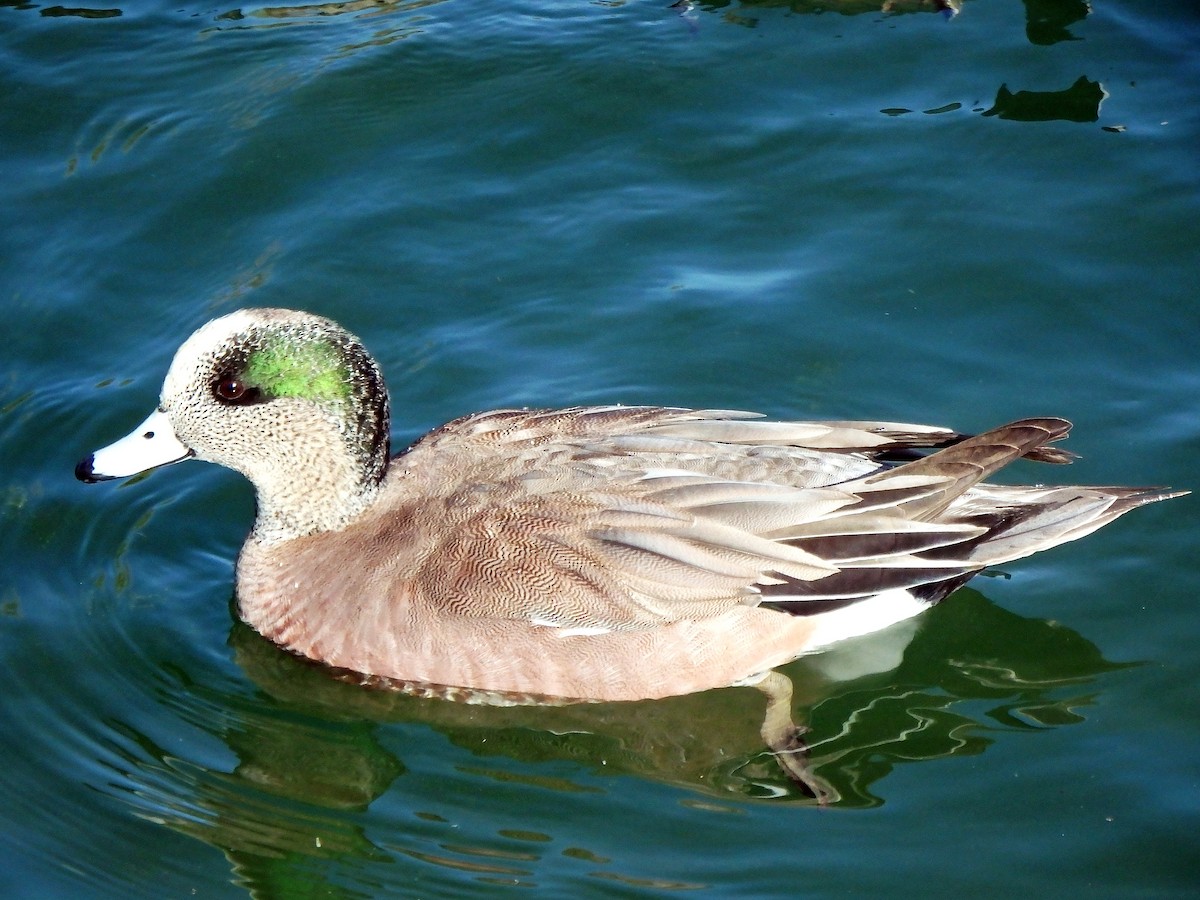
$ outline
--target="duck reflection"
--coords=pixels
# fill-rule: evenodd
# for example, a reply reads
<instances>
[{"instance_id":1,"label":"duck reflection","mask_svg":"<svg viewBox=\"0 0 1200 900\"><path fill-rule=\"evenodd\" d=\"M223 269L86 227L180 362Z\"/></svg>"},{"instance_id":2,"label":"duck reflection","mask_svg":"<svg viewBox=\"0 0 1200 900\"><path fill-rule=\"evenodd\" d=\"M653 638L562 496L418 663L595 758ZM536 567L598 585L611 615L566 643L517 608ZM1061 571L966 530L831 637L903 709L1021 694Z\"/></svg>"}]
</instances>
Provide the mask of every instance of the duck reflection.
<instances>
[{"instance_id":1,"label":"duck reflection","mask_svg":"<svg viewBox=\"0 0 1200 900\"><path fill-rule=\"evenodd\" d=\"M396 859L396 853L367 835L368 808L381 797L412 808L414 820L439 819L405 792L404 740L414 740L413 756L426 756L432 731L470 756L451 765L464 779L527 784L568 794L597 793L615 775L673 784L693 793L695 804L754 798L814 806L819 802L781 766L760 737L764 698L749 689L726 689L656 701L541 707L490 707L419 698L342 683L323 668L289 655L238 621L229 636L235 658L258 692L201 685L176 672L190 707L237 761L227 771L203 770L119 726L141 751L126 758L142 786L129 799L148 816L224 850L240 879L255 895L278 896L280 885L323 880L330 857L352 865ZM1105 660L1094 645L1061 624L1013 615L966 588L921 617L783 668L794 687L793 716L808 723L809 766L832 804L842 808L871 808L885 802L877 787L895 765L981 753L1004 732L1044 729L1083 721L1098 676L1121 667ZM511 875L521 867L462 851L431 860L439 865ZM393 834L389 847L405 840Z\"/></svg>"}]
</instances>

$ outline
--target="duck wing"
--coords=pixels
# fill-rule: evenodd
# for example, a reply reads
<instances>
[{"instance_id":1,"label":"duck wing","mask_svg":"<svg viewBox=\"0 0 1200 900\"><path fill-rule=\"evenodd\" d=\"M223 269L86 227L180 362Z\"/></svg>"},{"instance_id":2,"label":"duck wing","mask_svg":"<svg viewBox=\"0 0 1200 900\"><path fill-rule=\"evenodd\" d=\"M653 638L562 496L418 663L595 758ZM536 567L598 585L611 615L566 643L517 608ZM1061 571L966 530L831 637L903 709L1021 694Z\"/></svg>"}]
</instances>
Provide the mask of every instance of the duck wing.
<instances>
[{"instance_id":1,"label":"duck wing","mask_svg":"<svg viewBox=\"0 0 1200 900\"><path fill-rule=\"evenodd\" d=\"M961 583L988 563L987 539L1017 526L1019 501L992 510L985 494L970 493L981 480L1019 456L1035 454L1071 428L1063 419L1026 419L973 437L934 427L878 423L784 423L761 421L751 413L636 407L595 407L548 411L497 411L458 420L424 438L394 463L423 473L426 483L421 507L439 523L412 583L429 604L452 614L520 619L578 634L655 627L678 619L714 616L736 604L765 604L798 614L892 589ZM889 465L879 459L885 453L949 445L905 464ZM1057 529L1062 540L1093 514L1080 508L1077 523ZM1038 538L1036 550L1058 541Z\"/></svg>"}]
</instances>

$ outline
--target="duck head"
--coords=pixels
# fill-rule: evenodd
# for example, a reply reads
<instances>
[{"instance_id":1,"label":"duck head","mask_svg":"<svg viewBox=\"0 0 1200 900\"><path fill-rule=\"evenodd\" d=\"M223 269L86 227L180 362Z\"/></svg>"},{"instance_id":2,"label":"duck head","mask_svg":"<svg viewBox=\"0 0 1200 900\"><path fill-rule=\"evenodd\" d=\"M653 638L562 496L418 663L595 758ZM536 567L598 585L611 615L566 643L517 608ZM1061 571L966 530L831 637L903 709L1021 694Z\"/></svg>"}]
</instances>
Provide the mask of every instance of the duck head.
<instances>
[{"instance_id":1,"label":"duck head","mask_svg":"<svg viewBox=\"0 0 1200 900\"><path fill-rule=\"evenodd\" d=\"M386 471L389 457L389 399L380 369L359 340L332 321L306 313L280 309L246 309L213 320L192 334L177 351L163 384L157 409L128 436L82 459L75 469L76 477L88 483L132 475L189 458L214 462L242 473L255 485L259 501L254 537L266 543L343 527L370 504Z\"/></svg>"}]
</instances>

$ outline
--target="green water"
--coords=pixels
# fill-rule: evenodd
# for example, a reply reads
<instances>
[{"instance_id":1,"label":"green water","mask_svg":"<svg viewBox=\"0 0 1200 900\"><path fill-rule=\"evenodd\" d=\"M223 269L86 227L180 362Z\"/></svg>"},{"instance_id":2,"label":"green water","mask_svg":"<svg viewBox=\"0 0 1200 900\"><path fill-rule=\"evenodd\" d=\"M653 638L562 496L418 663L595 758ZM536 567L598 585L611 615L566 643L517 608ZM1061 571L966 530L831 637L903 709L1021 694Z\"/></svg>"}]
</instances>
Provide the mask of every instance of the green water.
<instances>
[{"instance_id":1,"label":"green water","mask_svg":"<svg viewBox=\"0 0 1200 900\"><path fill-rule=\"evenodd\" d=\"M231 564L254 512L249 487L232 473L193 462L123 484L82 487L70 475L77 458L125 433L149 412L176 344L206 319L242 305L294 305L341 320L376 352L392 387L396 445L472 409L619 402L757 409L778 417L915 419L973 431L1019 415L1060 414L1076 422L1072 470L1024 467L1012 477L1200 487L1200 313L1199 14L1193 2L965 0L957 17L915 0L882 14L877 3L429 2L223 7L148 1L115 9L0 3L0 290L8 350L0 358L0 895L18 897L478 897L532 887L547 896L1180 896L1200 887L1195 849L1200 810L1195 497L1140 510L1100 533L977 581L907 628L789 667L818 770L844 797L833 809L815 809L761 752L759 694L733 689L657 703L554 709L485 709L364 692L286 658L233 619Z\"/></svg>"}]
</instances>

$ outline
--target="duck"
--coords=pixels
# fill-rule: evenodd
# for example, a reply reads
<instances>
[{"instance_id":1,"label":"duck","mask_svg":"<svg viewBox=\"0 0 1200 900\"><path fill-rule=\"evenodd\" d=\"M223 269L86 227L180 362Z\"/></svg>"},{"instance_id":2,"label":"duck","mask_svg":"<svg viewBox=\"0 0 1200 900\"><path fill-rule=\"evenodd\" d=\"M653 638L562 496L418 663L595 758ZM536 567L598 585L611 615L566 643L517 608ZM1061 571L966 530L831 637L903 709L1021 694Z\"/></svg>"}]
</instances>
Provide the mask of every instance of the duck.
<instances>
[{"instance_id":1,"label":"duck","mask_svg":"<svg viewBox=\"0 0 1200 900\"><path fill-rule=\"evenodd\" d=\"M470 702L643 701L737 685L757 685L774 698L776 720L788 696L775 670L787 662L917 616L984 570L1083 537L1137 507L1187 493L1163 488L994 484L985 480L1018 458L1063 465L1075 456L1056 446L1072 426L1062 417L1025 418L971 436L938 426L869 421L775 421L744 411L620 405L498 410L465 415L435 429L395 456L390 450L390 397L379 366L359 338L324 316L286 309L252 308L217 317L186 338L168 368L155 411L127 436L81 459L74 474L85 483L124 478L192 458L240 471L255 487L256 517L235 564L237 614L256 631L286 650L369 685ZM778 746L786 728L763 726Z\"/></svg>"}]
</instances>

